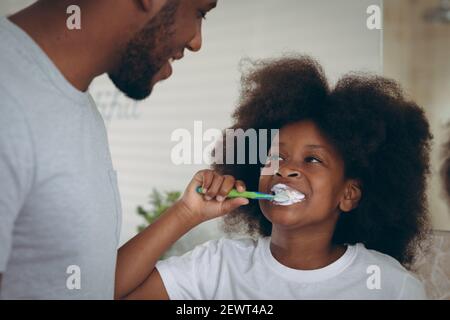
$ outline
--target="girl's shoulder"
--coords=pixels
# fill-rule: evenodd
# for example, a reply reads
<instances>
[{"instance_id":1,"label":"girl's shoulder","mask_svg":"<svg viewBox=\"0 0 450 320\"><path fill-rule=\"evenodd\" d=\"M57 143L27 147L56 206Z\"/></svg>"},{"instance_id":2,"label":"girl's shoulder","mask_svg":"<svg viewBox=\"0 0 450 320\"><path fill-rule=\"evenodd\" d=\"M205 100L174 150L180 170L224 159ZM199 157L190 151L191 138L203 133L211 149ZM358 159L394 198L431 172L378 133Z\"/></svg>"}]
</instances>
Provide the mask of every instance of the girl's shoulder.
<instances>
[{"instance_id":1,"label":"girl's shoulder","mask_svg":"<svg viewBox=\"0 0 450 320\"><path fill-rule=\"evenodd\" d=\"M359 261L365 264L378 266L382 267L391 271L396 271L401 273L408 272L406 268L401 265L399 261L389 255L383 253L376 250L371 249L367 249L364 244L358 243L354 246L356 246L358 254Z\"/></svg>"},{"instance_id":2,"label":"girl's shoulder","mask_svg":"<svg viewBox=\"0 0 450 320\"><path fill-rule=\"evenodd\" d=\"M361 243L356 244L358 253L357 256L357 261L355 261L355 265L363 268L368 275L379 275L382 280L385 284L397 285L401 289L399 293L399 299L407 298L406 294L413 294L417 293L417 297L421 299L421 298L425 297L424 287L422 283L415 274L407 269L398 261L394 258L388 255L372 249L368 249Z\"/></svg>"}]
</instances>

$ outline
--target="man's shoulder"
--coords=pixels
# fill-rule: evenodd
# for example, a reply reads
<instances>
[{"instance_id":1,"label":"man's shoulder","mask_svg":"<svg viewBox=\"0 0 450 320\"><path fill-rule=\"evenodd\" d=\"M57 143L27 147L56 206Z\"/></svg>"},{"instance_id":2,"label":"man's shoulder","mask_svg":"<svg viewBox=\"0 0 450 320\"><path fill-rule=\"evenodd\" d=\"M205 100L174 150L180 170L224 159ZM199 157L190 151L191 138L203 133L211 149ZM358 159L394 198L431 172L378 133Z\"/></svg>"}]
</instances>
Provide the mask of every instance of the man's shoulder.
<instances>
[{"instance_id":1,"label":"man's shoulder","mask_svg":"<svg viewBox=\"0 0 450 320\"><path fill-rule=\"evenodd\" d=\"M0 95L2 99L0 102L0 109L2 113L7 109L13 108L14 109L21 108L28 113L34 110L41 112L40 107L44 107L57 99L60 95L48 78L38 65L32 58L32 52L25 56L22 51L17 48L17 44L11 40L11 47L6 43L0 42Z\"/></svg>"},{"instance_id":2,"label":"man's shoulder","mask_svg":"<svg viewBox=\"0 0 450 320\"><path fill-rule=\"evenodd\" d=\"M9 82L16 80L22 81L32 79L31 74L33 76L39 72L39 68L36 62L34 51L30 49L30 44L31 40L26 40L26 36L18 36L17 31L13 29L13 25L4 17L0 17L0 37L2 40L0 43L0 68L2 71L0 74L0 82L4 82L5 78Z\"/></svg>"},{"instance_id":3,"label":"man's shoulder","mask_svg":"<svg viewBox=\"0 0 450 320\"><path fill-rule=\"evenodd\" d=\"M8 90L3 87L0 81L0 95L1 99L0 106L0 123L1 123L0 127L4 129L15 127L20 123L23 124L26 122L23 110L18 101Z\"/></svg>"}]
</instances>

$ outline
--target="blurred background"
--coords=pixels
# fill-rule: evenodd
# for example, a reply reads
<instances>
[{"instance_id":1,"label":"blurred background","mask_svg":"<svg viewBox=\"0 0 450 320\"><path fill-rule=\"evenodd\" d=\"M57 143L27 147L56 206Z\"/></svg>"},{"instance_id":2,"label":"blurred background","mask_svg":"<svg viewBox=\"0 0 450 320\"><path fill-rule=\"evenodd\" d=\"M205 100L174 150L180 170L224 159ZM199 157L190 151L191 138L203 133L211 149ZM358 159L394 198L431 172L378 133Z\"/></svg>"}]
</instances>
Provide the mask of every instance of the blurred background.
<instances>
[{"instance_id":1,"label":"blurred background","mask_svg":"<svg viewBox=\"0 0 450 320\"><path fill-rule=\"evenodd\" d=\"M434 143L431 154L432 172L428 191L429 205L434 232L428 254L419 258L416 264L419 274L426 284L429 296L433 298L450 299L450 210L449 201L450 195L445 190L450 178L448 168L444 168L449 155L450 133L449 129L450 117L450 0L384 0L383 58L384 66L383 71L385 76L394 78L400 82L411 98L424 108L430 123L434 137Z\"/></svg>"},{"instance_id":2,"label":"blurred background","mask_svg":"<svg viewBox=\"0 0 450 320\"><path fill-rule=\"evenodd\" d=\"M207 165L174 165L170 157L172 148L177 144L170 139L174 130L183 128L191 132L193 139L199 138L209 128L223 129L231 125L230 116L238 101L243 58L257 59L279 57L284 53L306 53L319 60L332 82L348 71L367 71L385 75L400 81L406 92L426 110L435 138L432 154L433 171L429 189L430 210L434 229L430 253L419 258L417 265L419 275L426 284L429 296L435 298L450 299L450 214L444 186L445 145L449 138L450 104L450 1L417 0L371 0L219 0L218 8L212 11L204 24L204 42L202 50L197 54L186 53L184 60L175 63L173 76L165 82L157 85L151 97L139 103L129 100L116 90L107 77L103 76L95 80L90 90L104 118L108 131L114 165L118 172L123 212L121 243L125 242L138 232L138 228L152 221L173 199L176 194L164 194L171 191L182 192L194 173ZM211 221L197 227L177 242L167 255L182 254L201 242L225 236L220 229L220 221ZM381 30L367 28L366 22L370 15L366 9L372 5L378 5L384 18ZM0 14L5 15L12 13L30 4L34 0L0 0ZM202 132L194 132L194 121L202 121Z\"/></svg>"}]
</instances>

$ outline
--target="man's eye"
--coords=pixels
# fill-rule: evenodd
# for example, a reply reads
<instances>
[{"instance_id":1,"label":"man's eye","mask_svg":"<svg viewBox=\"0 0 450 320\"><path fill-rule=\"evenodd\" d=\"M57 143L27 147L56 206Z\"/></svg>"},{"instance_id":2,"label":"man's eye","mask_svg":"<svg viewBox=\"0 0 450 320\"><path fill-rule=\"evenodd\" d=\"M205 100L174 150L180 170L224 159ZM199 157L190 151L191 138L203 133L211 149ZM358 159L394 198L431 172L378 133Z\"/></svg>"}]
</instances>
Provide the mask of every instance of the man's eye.
<instances>
[{"instance_id":1,"label":"man's eye","mask_svg":"<svg viewBox=\"0 0 450 320\"><path fill-rule=\"evenodd\" d=\"M205 20L206 20L206 17L207 13L202 11L199 11L199 18L201 18Z\"/></svg>"}]
</instances>

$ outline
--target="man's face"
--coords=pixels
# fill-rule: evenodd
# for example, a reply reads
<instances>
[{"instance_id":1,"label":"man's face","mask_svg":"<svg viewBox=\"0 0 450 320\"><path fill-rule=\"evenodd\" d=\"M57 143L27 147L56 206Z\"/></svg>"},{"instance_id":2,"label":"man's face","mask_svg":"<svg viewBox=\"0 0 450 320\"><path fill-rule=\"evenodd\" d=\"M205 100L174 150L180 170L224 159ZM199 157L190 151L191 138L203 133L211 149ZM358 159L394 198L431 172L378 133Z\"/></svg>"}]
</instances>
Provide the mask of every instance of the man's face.
<instances>
[{"instance_id":1,"label":"man's face","mask_svg":"<svg viewBox=\"0 0 450 320\"><path fill-rule=\"evenodd\" d=\"M128 42L117 66L110 72L109 76L118 89L131 98L137 100L142 100L150 95L155 84L170 77L172 73L171 63L184 57L184 48L195 52L200 50L202 43L202 21L207 13L216 6L218 0L167 0L167 2L158 14L140 31Z\"/></svg>"}]
</instances>

